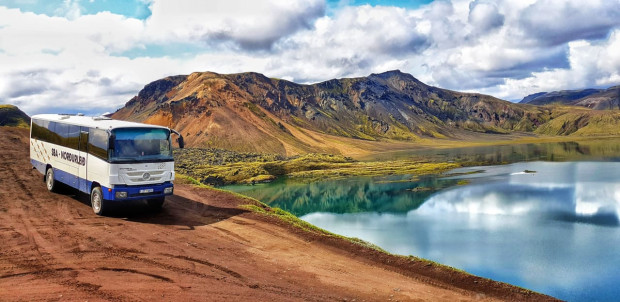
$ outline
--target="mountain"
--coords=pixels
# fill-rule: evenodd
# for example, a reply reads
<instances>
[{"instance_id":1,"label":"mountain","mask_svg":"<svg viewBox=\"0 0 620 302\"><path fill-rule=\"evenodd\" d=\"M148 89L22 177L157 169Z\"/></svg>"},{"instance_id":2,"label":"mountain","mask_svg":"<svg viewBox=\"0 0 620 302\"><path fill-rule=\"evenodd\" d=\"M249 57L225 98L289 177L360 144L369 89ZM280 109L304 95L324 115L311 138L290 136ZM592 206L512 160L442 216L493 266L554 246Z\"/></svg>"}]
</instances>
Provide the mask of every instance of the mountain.
<instances>
[{"instance_id":1,"label":"mountain","mask_svg":"<svg viewBox=\"0 0 620 302\"><path fill-rule=\"evenodd\" d=\"M30 117L23 112L17 107L13 105L0 105L0 126L11 126L27 128L30 126Z\"/></svg>"},{"instance_id":2,"label":"mountain","mask_svg":"<svg viewBox=\"0 0 620 302\"><path fill-rule=\"evenodd\" d=\"M538 93L532 94L527 96L520 101L519 103L520 103L524 104L529 103L535 99L546 94L548 92L540 92Z\"/></svg>"},{"instance_id":3,"label":"mountain","mask_svg":"<svg viewBox=\"0 0 620 302\"><path fill-rule=\"evenodd\" d=\"M524 98L520 103L535 105L543 105L557 103L569 105L581 106L597 110L616 109L620 109L620 86L615 86L607 89L593 89L571 90L548 92L542 92L529 95Z\"/></svg>"},{"instance_id":4,"label":"mountain","mask_svg":"<svg viewBox=\"0 0 620 302\"><path fill-rule=\"evenodd\" d=\"M618 86L614 86L607 89L591 95L579 99L572 103L574 105L581 106L589 108L598 110L602 110L613 109L620 110L620 85Z\"/></svg>"},{"instance_id":5,"label":"mountain","mask_svg":"<svg viewBox=\"0 0 620 302\"><path fill-rule=\"evenodd\" d=\"M546 117L548 109L525 105L517 105L485 95L456 92L429 86L400 71L391 71L366 77L337 79L310 85L303 85L279 79L272 79L257 73L245 73L224 75L210 72L196 73L186 76L169 77L150 83L123 107L113 114L113 118L139 121L169 126L182 131L189 146L217 147L243 151L259 151L286 154L310 152L334 152L332 146L341 143L358 144L360 140L373 141L384 139L414 141L424 138L457 137L467 132L504 133L511 131L531 131Z\"/></svg>"},{"instance_id":6,"label":"mountain","mask_svg":"<svg viewBox=\"0 0 620 302\"><path fill-rule=\"evenodd\" d=\"M595 94L600 93L603 89L583 89L581 90L568 90L548 92L542 92L529 95L524 98L520 103L525 103L533 105L544 105L556 103L566 104L570 104L579 99Z\"/></svg>"},{"instance_id":7,"label":"mountain","mask_svg":"<svg viewBox=\"0 0 620 302\"><path fill-rule=\"evenodd\" d=\"M336 79L309 85L303 85L280 79L269 78L257 73L221 74L210 72L196 72L191 74L168 77L149 84L111 116L115 118L164 125L179 130L190 147L213 147L241 151L287 154L318 152L350 154L355 149L371 149L386 142L415 142L430 138L473 139L485 134L500 134L536 131L542 125L570 110L511 103L487 95L457 92L426 85L408 74L395 70L363 77ZM563 129L564 123L545 128L545 132L562 132L565 136L577 130ZM578 126L586 127L587 123Z\"/></svg>"}]
</instances>

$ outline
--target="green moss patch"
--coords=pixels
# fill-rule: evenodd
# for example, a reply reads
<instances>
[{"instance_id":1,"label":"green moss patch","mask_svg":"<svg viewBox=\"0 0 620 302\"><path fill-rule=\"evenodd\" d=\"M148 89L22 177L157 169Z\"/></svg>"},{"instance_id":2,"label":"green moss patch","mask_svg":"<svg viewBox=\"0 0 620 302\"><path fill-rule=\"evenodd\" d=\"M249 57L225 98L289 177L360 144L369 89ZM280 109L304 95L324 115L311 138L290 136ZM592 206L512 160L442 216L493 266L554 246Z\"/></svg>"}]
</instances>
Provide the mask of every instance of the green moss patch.
<instances>
[{"instance_id":1,"label":"green moss patch","mask_svg":"<svg viewBox=\"0 0 620 302\"><path fill-rule=\"evenodd\" d=\"M460 167L458 163L425 162L418 160L406 160L361 162L345 156L325 154L308 154L291 157L284 157L277 155L271 155L248 153L237 153L229 151L210 149L187 149L175 151L176 169L178 173L187 175L201 183L215 186L244 183L249 184L272 181L278 177L283 176L309 182L318 180L333 179L355 176L376 176L413 174L418 175L433 174Z\"/></svg>"}]
</instances>

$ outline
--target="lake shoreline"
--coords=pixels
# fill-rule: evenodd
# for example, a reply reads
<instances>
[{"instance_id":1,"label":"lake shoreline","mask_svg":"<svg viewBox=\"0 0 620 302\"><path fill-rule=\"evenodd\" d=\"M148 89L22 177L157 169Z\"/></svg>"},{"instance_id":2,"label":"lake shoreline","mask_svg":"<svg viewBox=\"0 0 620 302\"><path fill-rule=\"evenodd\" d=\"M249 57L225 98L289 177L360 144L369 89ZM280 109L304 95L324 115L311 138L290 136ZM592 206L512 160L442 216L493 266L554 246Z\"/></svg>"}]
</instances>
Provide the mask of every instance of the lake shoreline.
<instances>
[{"instance_id":1,"label":"lake shoreline","mask_svg":"<svg viewBox=\"0 0 620 302\"><path fill-rule=\"evenodd\" d=\"M469 142L457 141L445 141L441 144L431 145L420 144L410 150L395 150L388 152L375 152L370 157L356 158L340 155L312 153L288 157L274 154L246 153L227 150L194 148L175 150L175 168L178 173L190 176L202 183L213 186L222 186L238 184L254 184L273 181L283 176L305 182L329 179L337 179L356 176L419 175L435 174L461 167L506 164L512 162L533 160L528 156L518 157L532 152L542 160L560 161L573 159L585 154L602 154L620 152L620 147L613 150L605 150L603 146L609 140L618 140L620 146L620 136L602 137L540 137L536 136L488 142L474 141ZM498 157L480 156L484 149L499 146L511 150L510 156ZM463 149L466 156L441 155L451 149ZM528 150L529 146L543 144L554 150ZM541 158L539 153L553 153L552 158Z\"/></svg>"},{"instance_id":2,"label":"lake shoreline","mask_svg":"<svg viewBox=\"0 0 620 302\"><path fill-rule=\"evenodd\" d=\"M485 154L479 151L485 149L479 146L459 149L454 153L454 149L434 149L429 151L440 153L442 158L427 158L428 161L448 163L444 158L457 154L459 158L459 166L469 168L459 169L460 173L453 173L451 169L430 171L432 173L409 173L410 176L393 173L389 176L367 175L339 175L333 171L310 171L309 175L315 174L322 177L306 178L285 177L273 183L254 186L240 185L223 188L248 195L295 214L305 220L305 214L317 213L326 217L327 221L335 222L341 214L353 216L367 212L379 214L369 216L375 219L382 217L395 216L385 221L399 221L398 226L402 227L405 221L397 216L409 216L409 210L413 213L432 195L444 189L448 191L467 189L471 184L479 187L480 181L471 180L483 176L489 166L489 170L504 171L492 178L504 177L523 178L521 181L529 179L538 179L530 194L543 194L541 205L548 204L550 200L554 200L553 207L562 208L564 198L559 199L548 195L550 191L566 194L564 184L550 185L548 189L537 189L543 184L560 176L549 176L554 167L565 166L581 167L585 171L591 171L587 167L609 161L620 161L620 148L616 137L609 139L588 139L577 142L571 141L563 141L541 144L514 144L494 146ZM398 254L415 255L463 268L464 267L414 250L405 253L387 247L374 239L392 235L385 234L366 237L361 233L349 231L355 226L365 226L370 230L383 229L383 225L375 225L363 219L345 226L348 231L343 233L316 220L307 220L315 225L343 235L362 238ZM569 216L563 209L550 214L551 223L576 223L575 229L585 224L595 227L601 226L608 228L612 226L610 213L604 213L590 218L577 213L575 217ZM534 197L523 197L522 192L526 187L511 187L506 193L490 193L475 200L480 200L502 196L514 196L529 201ZM531 288L520 281L498 277L503 281ZM347 202L338 200L338 195L349 198L356 200L349 206ZM406 159L397 161L379 161L375 163L388 167L390 162L406 162ZM558 175L566 177L578 172L568 170ZM520 211L530 207L526 204L522 207L515 207L509 211ZM495 279L480 271L470 268L465 269ZM386 191L377 188L386 185L394 187ZM474 157L481 158L480 162L471 161L470 152ZM474 204L464 208L477 209L480 205ZM435 174L430 182L425 180L429 174ZM579 192L587 192L586 186L578 188ZM607 165L603 163L597 174L604 170ZM499 209L491 208L489 214L496 213ZM448 203L443 208L452 208L452 204ZM583 204L587 210L591 208L590 204ZM498 202L491 202L489 206L493 207ZM375 162L363 162L369 166ZM406 237L398 242L407 242ZM514 165L520 169L509 168ZM486 161L489 157L493 162ZM416 238L424 235L419 233ZM430 237L442 236L437 234ZM375 195L372 190L378 191ZM474 192L480 191L474 188Z\"/></svg>"},{"instance_id":3,"label":"lake shoreline","mask_svg":"<svg viewBox=\"0 0 620 302\"><path fill-rule=\"evenodd\" d=\"M350 238L332 233L308 223L289 213L278 208L273 208L257 200L229 191L206 186L189 177L181 176L178 181L185 186L191 185L194 190L202 191L208 194L222 194L234 196L239 208L250 211L259 216L263 220L284 228L286 232L298 236L307 242L322 245L335 252L343 255L350 260L363 262L380 269L395 272L408 280L409 287L416 287L419 282L453 291L456 295L466 294L459 299L489 300L538 301L558 301L556 298L510 284L481 277L435 262L413 256L406 256L390 253L374 245L357 238ZM345 286L349 283L342 279L334 280L332 285ZM427 299L436 300L446 300L441 295L433 294ZM394 288L395 295L402 294L408 290L407 288ZM297 250L301 247L289 246L289 253L301 253ZM384 281L391 284L397 284L402 281L394 279ZM422 297L427 294L419 293L416 298Z\"/></svg>"}]
</instances>

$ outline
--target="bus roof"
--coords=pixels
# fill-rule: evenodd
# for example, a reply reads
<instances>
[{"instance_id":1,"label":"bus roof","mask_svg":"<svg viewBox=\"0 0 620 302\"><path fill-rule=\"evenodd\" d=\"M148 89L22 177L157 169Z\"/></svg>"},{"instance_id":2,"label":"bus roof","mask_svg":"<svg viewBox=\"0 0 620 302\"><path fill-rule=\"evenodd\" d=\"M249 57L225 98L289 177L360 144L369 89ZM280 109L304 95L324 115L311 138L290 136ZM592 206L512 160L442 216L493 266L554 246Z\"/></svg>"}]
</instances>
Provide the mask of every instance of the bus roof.
<instances>
[{"instance_id":1,"label":"bus roof","mask_svg":"<svg viewBox=\"0 0 620 302\"><path fill-rule=\"evenodd\" d=\"M115 120L104 116L97 116L99 117L91 116L76 115L62 114L39 114L31 117L33 119L61 122L63 123L81 126L103 129L130 128L156 128L169 129L169 128L161 126L119 120Z\"/></svg>"}]
</instances>

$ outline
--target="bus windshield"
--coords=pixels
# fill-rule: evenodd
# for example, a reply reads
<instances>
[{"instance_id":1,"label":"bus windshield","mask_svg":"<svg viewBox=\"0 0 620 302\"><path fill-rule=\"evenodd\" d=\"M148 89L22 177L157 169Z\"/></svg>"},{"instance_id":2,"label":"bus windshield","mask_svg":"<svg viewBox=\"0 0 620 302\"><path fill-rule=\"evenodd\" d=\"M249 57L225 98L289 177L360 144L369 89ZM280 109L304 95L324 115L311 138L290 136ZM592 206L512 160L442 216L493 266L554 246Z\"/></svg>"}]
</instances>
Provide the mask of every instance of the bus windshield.
<instances>
[{"instance_id":1,"label":"bus windshield","mask_svg":"<svg viewBox=\"0 0 620 302\"><path fill-rule=\"evenodd\" d=\"M138 162L169 161L173 161L170 137L170 131L166 129L152 128L120 128L112 130L113 143L110 147L110 162Z\"/></svg>"}]
</instances>

